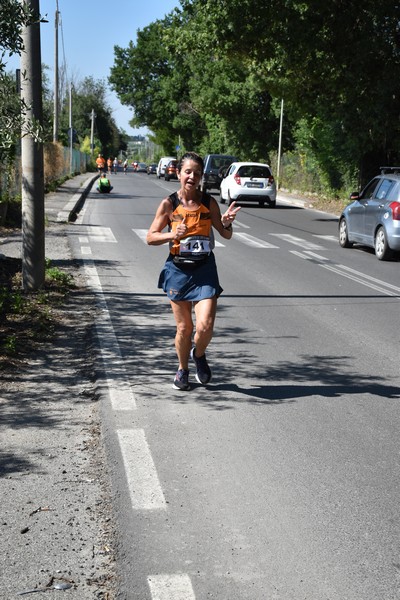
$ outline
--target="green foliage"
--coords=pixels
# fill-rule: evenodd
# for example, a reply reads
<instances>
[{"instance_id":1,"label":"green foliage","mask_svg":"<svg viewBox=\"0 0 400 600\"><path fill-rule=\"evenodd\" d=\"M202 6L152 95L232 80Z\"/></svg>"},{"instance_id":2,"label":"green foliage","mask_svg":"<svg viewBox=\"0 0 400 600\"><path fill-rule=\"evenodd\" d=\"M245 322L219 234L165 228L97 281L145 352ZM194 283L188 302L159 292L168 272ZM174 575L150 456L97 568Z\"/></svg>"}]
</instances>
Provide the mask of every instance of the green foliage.
<instances>
[{"instance_id":1,"label":"green foliage","mask_svg":"<svg viewBox=\"0 0 400 600\"><path fill-rule=\"evenodd\" d=\"M50 267L46 269L45 274L46 280L51 281L57 282L59 284L64 287L68 287L72 286L73 282L72 276L56 267Z\"/></svg>"},{"instance_id":2,"label":"green foliage","mask_svg":"<svg viewBox=\"0 0 400 600\"><path fill-rule=\"evenodd\" d=\"M0 150L1 154L0 159L5 156L10 157L14 151L14 145L20 137L23 123L25 132L37 139L42 139L42 131L41 124L24 118L29 108L17 95L15 78L6 72L6 59L7 55L21 54L23 47L22 31L23 27L40 22L40 15L35 15L27 4L18 0L1 0L0 7Z\"/></svg>"},{"instance_id":3,"label":"green foliage","mask_svg":"<svg viewBox=\"0 0 400 600\"><path fill-rule=\"evenodd\" d=\"M101 145L100 141L96 138L94 140L94 146L93 151L92 153L91 144L91 139L89 135L86 135L82 141L80 145L80 151L87 154L91 154L91 153L96 157L101 151Z\"/></svg>"},{"instance_id":4,"label":"green foliage","mask_svg":"<svg viewBox=\"0 0 400 600\"><path fill-rule=\"evenodd\" d=\"M86 77L81 81L76 83L73 87L72 94L72 119L73 127L77 133L77 143L81 144L86 137L90 139L91 133L91 115L93 109L95 114L95 136L98 143L101 148L101 152L106 156L115 156L125 145L122 134L120 133L112 115L112 111L106 100L107 92L106 85L103 80L96 80L92 77ZM69 144L68 136L69 122L69 98L65 98L62 108L60 118L60 140L65 145Z\"/></svg>"},{"instance_id":5,"label":"green foliage","mask_svg":"<svg viewBox=\"0 0 400 600\"><path fill-rule=\"evenodd\" d=\"M8 335L10 336L6 336L3 346L4 346L5 353L9 355L13 355L16 353L17 349L17 336L15 335Z\"/></svg>"},{"instance_id":6,"label":"green foliage","mask_svg":"<svg viewBox=\"0 0 400 600\"><path fill-rule=\"evenodd\" d=\"M283 97L285 106L282 152L293 152L297 144L300 153L306 148L307 164L318 173L324 189L341 189L351 183L358 172L362 180L368 179L382 162L393 164L400 159L400 96L398 89L400 70L400 6L391 0L365 0L362 4L335 0L325 4L311 0L193 0L181 0L181 9L139 31L136 44L130 43L128 49L115 48L115 61L109 81L122 101L134 109L134 124L148 126L154 133L154 138L170 151L179 135L186 146L204 152L232 152L243 158L256 159L274 154L278 144L279 113L277 109Z\"/></svg>"},{"instance_id":7,"label":"green foliage","mask_svg":"<svg viewBox=\"0 0 400 600\"><path fill-rule=\"evenodd\" d=\"M22 26L29 23L33 17L25 3L15 0L2 0L0 4L0 48L11 55L16 54L20 54L23 48L23 43L21 35ZM3 71L5 67L4 56L0 54L0 71Z\"/></svg>"}]
</instances>

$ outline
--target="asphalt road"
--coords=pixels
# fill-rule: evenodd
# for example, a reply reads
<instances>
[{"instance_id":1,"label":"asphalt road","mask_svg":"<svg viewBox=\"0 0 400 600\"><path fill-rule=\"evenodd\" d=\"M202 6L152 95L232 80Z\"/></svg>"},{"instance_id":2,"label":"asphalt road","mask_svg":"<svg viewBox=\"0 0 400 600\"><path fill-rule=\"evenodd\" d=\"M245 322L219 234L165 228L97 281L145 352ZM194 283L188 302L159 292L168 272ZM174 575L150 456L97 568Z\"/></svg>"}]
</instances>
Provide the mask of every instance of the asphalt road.
<instances>
[{"instance_id":1,"label":"asphalt road","mask_svg":"<svg viewBox=\"0 0 400 600\"><path fill-rule=\"evenodd\" d=\"M91 192L80 215L69 233L75 257L83 262L87 278L96 293L99 310L97 325L105 371L97 383L103 392L103 432L112 473L114 504L120 531L119 565L122 577L121 597L131 600L303 600L394 600L400 597L399 456L399 304L400 294L399 261L380 263L368 249L341 250L337 242L337 220L330 215L278 202L276 210L246 204L240 211L231 241L219 240L215 251L223 293L220 299L214 338L207 353L214 379L205 389L194 382L190 392L173 391L172 382L177 365L173 343L174 326L167 299L157 287L158 275L168 251L167 246L147 247L143 238L161 199L178 185L143 173L112 176L113 193L109 196Z\"/></svg>"}]
</instances>

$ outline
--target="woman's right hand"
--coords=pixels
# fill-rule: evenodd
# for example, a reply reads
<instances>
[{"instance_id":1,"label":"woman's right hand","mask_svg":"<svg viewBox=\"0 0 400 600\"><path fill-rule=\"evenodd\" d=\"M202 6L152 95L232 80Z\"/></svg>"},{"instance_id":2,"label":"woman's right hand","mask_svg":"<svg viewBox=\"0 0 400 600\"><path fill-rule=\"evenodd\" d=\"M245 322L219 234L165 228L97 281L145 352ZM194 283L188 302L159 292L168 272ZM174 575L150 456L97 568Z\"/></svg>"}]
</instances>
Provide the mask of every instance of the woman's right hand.
<instances>
[{"instance_id":1,"label":"woman's right hand","mask_svg":"<svg viewBox=\"0 0 400 600\"><path fill-rule=\"evenodd\" d=\"M179 239L185 236L187 232L188 229L186 224L185 223L185 218L184 218L181 223L178 224L175 231L175 239Z\"/></svg>"}]
</instances>

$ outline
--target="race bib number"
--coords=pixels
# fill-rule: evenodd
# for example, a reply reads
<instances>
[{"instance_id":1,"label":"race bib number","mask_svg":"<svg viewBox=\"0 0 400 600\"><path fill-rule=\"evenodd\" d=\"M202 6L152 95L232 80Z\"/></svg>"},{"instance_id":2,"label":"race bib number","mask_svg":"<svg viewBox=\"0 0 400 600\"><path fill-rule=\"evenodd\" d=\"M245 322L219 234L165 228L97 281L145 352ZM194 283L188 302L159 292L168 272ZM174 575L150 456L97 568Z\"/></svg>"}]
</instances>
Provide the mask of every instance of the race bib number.
<instances>
[{"instance_id":1,"label":"race bib number","mask_svg":"<svg viewBox=\"0 0 400 600\"><path fill-rule=\"evenodd\" d=\"M211 249L210 240L208 237L192 237L180 240L180 250L179 254L182 256L189 256L193 257L198 256L205 256L211 253Z\"/></svg>"}]
</instances>

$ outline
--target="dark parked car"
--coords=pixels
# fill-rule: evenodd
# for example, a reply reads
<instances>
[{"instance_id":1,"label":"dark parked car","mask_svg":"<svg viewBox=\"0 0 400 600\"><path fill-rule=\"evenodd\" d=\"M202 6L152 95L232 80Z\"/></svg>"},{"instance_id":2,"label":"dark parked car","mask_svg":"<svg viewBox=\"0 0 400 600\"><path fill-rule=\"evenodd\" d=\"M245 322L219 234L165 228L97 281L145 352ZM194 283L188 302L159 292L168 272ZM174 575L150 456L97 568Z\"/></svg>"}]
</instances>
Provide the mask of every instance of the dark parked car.
<instances>
[{"instance_id":1,"label":"dark parked car","mask_svg":"<svg viewBox=\"0 0 400 600\"><path fill-rule=\"evenodd\" d=\"M147 166L147 173L148 175L152 174L156 174L157 172L157 163L152 163Z\"/></svg>"},{"instance_id":2,"label":"dark parked car","mask_svg":"<svg viewBox=\"0 0 400 600\"><path fill-rule=\"evenodd\" d=\"M379 260L387 260L393 257L394 252L400 252L400 167L381 167L381 174L370 181L361 193L355 192L349 197L352 201L343 211L339 220L339 244L344 248L349 248L356 243L374 248L376 256Z\"/></svg>"},{"instance_id":3,"label":"dark parked car","mask_svg":"<svg viewBox=\"0 0 400 600\"><path fill-rule=\"evenodd\" d=\"M167 182L171 179L177 179L177 160L171 160L166 166L164 174L164 178Z\"/></svg>"},{"instance_id":4,"label":"dark parked car","mask_svg":"<svg viewBox=\"0 0 400 600\"><path fill-rule=\"evenodd\" d=\"M239 161L236 157L228 155L210 154L204 158L204 172L201 180L200 187L202 191L213 188L219 190L222 177L222 171L234 162Z\"/></svg>"}]
</instances>

